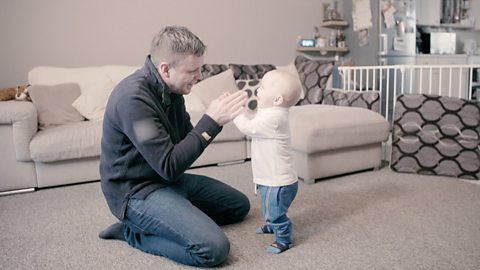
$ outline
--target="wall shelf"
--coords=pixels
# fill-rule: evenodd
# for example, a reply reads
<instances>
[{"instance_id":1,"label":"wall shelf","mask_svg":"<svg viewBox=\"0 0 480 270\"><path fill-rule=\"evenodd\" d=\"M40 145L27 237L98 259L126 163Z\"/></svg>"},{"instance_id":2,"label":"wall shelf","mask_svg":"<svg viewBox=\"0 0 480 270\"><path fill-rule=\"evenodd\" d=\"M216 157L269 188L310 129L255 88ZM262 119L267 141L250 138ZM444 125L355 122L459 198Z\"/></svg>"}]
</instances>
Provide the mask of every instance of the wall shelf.
<instances>
[{"instance_id":1,"label":"wall shelf","mask_svg":"<svg viewBox=\"0 0 480 270\"><path fill-rule=\"evenodd\" d=\"M348 27L348 22L343 20L329 20L327 21L323 21L320 26L322 27L333 28L344 28Z\"/></svg>"},{"instance_id":2,"label":"wall shelf","mask_svg":"<svg viewBox=\"0 0 480 270\"><path fill-rule=\"evenodd\" d=\"M320 53L323 55L328 54L326 53L335 54L336 59L337 58L338 58L340 54L346 53L350 50L346 47L328 47L330 46L324 47L304 47L298 46L296 50L298 51L296 52L309 53ZM322 27L334 29L343 29L347 27L348 27L348 22L343 20L327 20L322 22L320 26Z\"/></svg>"},{"instance_id":3,"label":"wall shelf","mask_svg":"<svg viewBox=\"0 0 480 270\"><path fill-rule=\"evenodd\" d=\"M348 52L348 48L330 47L297 47L297 51L302 52L333 52L344 53Z\"/></svg>"}]
</instances>

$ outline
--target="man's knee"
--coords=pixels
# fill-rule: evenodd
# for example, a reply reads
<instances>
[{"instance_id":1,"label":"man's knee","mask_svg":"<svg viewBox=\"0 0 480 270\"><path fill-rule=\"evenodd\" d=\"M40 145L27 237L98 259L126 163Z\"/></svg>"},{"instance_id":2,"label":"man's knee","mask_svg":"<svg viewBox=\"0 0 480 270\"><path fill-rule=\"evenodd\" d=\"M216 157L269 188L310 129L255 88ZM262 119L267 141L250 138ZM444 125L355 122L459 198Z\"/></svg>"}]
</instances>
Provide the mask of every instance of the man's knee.
<instances>
[{"instance_id":1,"label":"man's knee","mask_svg":"<svg viewBox=\"0 0 480 270\"><path fill-rule=\"evenodd\" d=\"M224 262L227 258L230 250L230 244L228 238L224 235L209 239L204 245L198 246L192 250L192 256L194 256L198 266L205 267L211 267L219 265Z\"/></svg>"},{"instance_id":2,"label":"man's knee","mask_svg":"<svg viewBox=\"0 0 480 270\"><path fill-rule=\"evenodd\" d=\"M250 203L248 197L242 194L243 196L240 202L239 203L239 207L236 209L235 214L239 220L240 220L244 219L247 214L249 213L250 209Z\"/></svg>"}]
</instances>

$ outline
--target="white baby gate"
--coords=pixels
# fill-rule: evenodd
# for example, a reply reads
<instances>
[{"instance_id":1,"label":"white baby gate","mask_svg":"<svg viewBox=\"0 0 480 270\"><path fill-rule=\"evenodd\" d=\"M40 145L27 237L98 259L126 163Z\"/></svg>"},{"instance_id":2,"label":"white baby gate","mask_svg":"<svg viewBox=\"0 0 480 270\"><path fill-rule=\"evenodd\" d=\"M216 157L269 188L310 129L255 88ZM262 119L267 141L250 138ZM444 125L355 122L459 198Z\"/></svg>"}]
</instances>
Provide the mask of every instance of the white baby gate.
<instances>
[{"instance_id":1,"label":"white baby gate","mask_svg":"<svg viewBox=\"0 0 480 270\"><path fill-rule=\"evenodd\" d=\"M338 67L338 75L337 79L333 81L333 88L349 91L378 91L380 94L380 106L381 114L391 121L393 115L396 97L401 94L429 94L453 97L457 97L469 100L476 100L480 103L480 65L390 65L386 66L342 66Z\"/></svg>"}]
</instances>

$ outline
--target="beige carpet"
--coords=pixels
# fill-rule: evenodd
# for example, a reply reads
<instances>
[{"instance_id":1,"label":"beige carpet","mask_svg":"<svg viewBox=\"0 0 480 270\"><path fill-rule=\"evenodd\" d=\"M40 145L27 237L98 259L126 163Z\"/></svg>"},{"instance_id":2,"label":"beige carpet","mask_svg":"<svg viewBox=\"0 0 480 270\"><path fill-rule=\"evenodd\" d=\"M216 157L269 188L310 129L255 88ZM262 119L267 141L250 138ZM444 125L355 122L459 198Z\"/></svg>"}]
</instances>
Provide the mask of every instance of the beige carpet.
<instances>
[{"instance_id":1,"label":"beige carpet","mask_svg":"<svg viewBox=\"0 0 480 270\"><path fill-rule=\"evenodd\" d=\"M190 172L206 174L221 179L246 193L251 200L252 210L243 223L223 227L231 242L231 252L228 260L221 268L232 269L480 269L480 187L478 183L450 178L393 173L387 168L319 181L313 185L301 183L298 195L290 210L290 216L294 223L294 235L295 247L280 255L268 254L264 248L273 241L272 236L256 235L254 231L261 222L260 198L254 196L250 165L249 161L242 164L194 169ZM97 238L98 231L115 221L108 210L101 192L99 182L46 189L31 193L0 197L0 269L191 269L163 258L140 252L119 241L105 241Z\"/></svg>"}]
</instances>

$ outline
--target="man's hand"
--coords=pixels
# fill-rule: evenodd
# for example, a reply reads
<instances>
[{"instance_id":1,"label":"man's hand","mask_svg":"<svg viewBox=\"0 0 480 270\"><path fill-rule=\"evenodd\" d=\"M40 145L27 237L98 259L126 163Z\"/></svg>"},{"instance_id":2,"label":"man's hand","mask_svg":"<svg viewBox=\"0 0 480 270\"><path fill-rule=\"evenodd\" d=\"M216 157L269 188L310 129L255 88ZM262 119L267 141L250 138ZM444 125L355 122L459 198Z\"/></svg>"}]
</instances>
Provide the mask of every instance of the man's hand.
<instances>
[{"instance_id":1,"label":"man's hand","mask_svg":"<svg viewBox=\"0 0 480 270\"><path fill-rule=\"evenodd\" d=\"M218 125L222 126L234 119L238 115L242 112L246 103L248 99L248 94L244 91L237 91L233 93L225 93L216 99L212 101L206 111L206 114L216 121Z\"/></svg>"}]
</instances>

